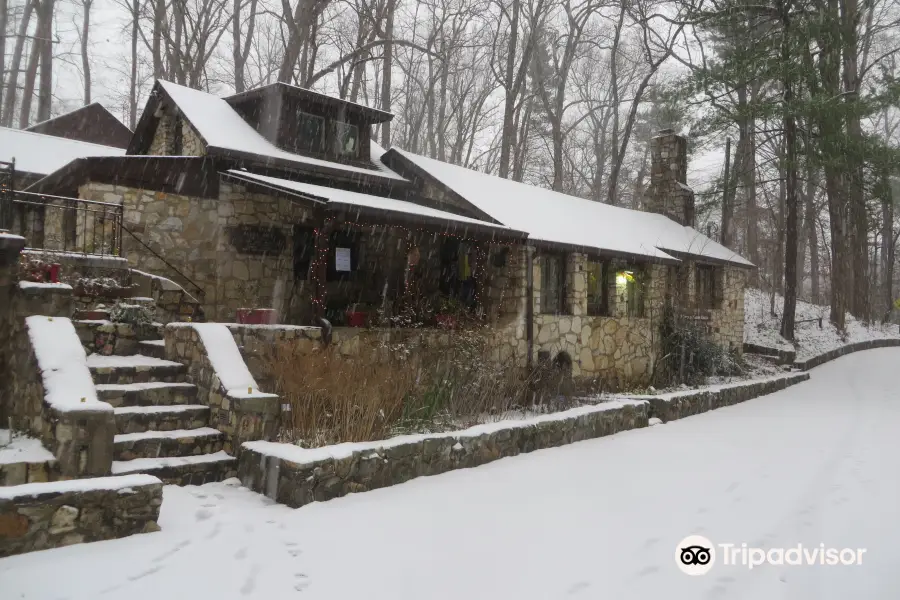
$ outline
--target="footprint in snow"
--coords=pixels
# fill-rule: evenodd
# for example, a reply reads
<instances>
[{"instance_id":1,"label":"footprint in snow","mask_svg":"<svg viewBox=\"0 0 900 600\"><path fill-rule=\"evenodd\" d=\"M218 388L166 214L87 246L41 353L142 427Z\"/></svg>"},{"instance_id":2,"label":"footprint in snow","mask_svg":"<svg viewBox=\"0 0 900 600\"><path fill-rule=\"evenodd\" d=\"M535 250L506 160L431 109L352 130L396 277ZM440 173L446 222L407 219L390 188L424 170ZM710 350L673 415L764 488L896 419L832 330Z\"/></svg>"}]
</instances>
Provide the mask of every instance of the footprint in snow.
<instances>
[{"instance_id":1,"label":"footprint in snow","mask_svg":"<svg viewBox=\"0 0 900 600\"><path fill-rule=\"evenodd\" d=\"M246 558L247 554L247 549L246 547L242 547L235 553L234 558L237 560L242 560Z\"/></svg>"},{"instance_id":2,"label":"footprint in snow","mask_svg":"<svg viewBox=\"0 0 900 600\"><path fill-rule=\"evenodd\" d=\"M247 578L244 583L240 590L241 594L246 596L252 593L255 588L256 577L257 577L260 568L258 564L254 564L251 568Z\"/></svg>"},{"instance_id":3,"label":"footprint in snow","mask_svg":"<svg viewBox=\"0 0 900 600\"><path fill-rule=\"evenodd\" d=\"M205 508L201 508L195 513L195 517L197 521L203 521L208 519L213 516L213 512Z\"/></svg>"},{"instance_id":4,"label":"footprint in snow","mask_svg":"<svg viewBox=\"0 0 900 600\"><path fill-rule=\"evenodd\" d=\"M567 595L574 595L584 591L589 587L590 587L590 583L585 581L581 581L576 583L570 587L567 591Z\"/></svg>"},{"instance_id":5,"label":"footprint in snow","mask_svg":"<svg viewBox=\"0 0 900 600\"><path fill-rule=\"evenodd\" d=\"M152 562L160 562L166 559L191 544L191 540L183 540L177 544L170 550L152 559Z\"/></svg>"}]
</instances>

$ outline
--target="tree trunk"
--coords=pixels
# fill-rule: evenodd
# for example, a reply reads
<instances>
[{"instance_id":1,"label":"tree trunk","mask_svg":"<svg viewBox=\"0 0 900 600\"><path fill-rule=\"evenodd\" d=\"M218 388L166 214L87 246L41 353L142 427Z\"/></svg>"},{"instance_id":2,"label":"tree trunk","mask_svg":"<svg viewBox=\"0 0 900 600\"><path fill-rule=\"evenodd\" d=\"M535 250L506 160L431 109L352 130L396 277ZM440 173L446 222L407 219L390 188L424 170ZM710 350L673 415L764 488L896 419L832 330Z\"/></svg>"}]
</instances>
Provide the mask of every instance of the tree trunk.
<instances>
[{"instance_id":1,"label":"tree trunk","mask_svg":"<svg viewBox=\"0 0 900 600\"><path fill-rule=\"evenodd\" d=\"M138 70L138 39L140 35L139 23L140 7L140 0L133 0L132 5L131 53L130 89L129 90L129 127L133 132L136 127L138 109L137 104Z\"/></svg>"},{"instance_id":2,"label":"tree trunk","mask_svg":"<svg viewBox=\"0 0 900 600\"><path fill-rule=\"evenodd\" d=\"M806 206L805 224L807 229L808 247L810 266L810 302L817 305L820 301L820 288L819 255L815 204L816 172L811 165L807 163Z\"/></svg>"},{"instance_id":3,"label":"tree trunk","mask_svg":"<svg viewBox=\"0 0 900 600\"><path fill-rule=\"evenodd\" d=\"M781 335L788 341L794 341L794 335L797 292L798 201L797 186L797 157L796 146L797 142L796 121L793 112L793 84L790 36L790 17L791 1L782 2L782 26L781 59L784 70L783 81L783 126L784 130L786 178L785 186L786 190L785 271L784 306L781 327Z\"/></svg>"},{"instance_id":4,"label":"tree trunk","mask_svg":"<svg viewBox=\"0 0 900 600\"><path fill-rule=\"evenodd\" d=\"M519 16L520 4L517 0L512 0L512 15L510 19L510 36L507 51L507 58L505 68L505 94L500 149L500 161L498 175L502 178L508 178L509 172L511 150L516 141L516 127L514 122L517 96L517 90L514 83L518 37Z\"/></svg>"},{"instance_id":5,"label":"tree trunk","mask_svg":"<svg viewBox=\"0 0 900 600\"><path fill-rule=\"evenodd\" d=\"M725 155L725 161L723 183L723 189L721 213L720 243L728 248L730 240L730 231L733 207L730 200L731 178L733 176L731 172L731 138L726 138Z\"/></svg>"},{"instance_id":6,"label":"tree trunk","mask_svg":"<svg viewBox=\"0 0 900 600\"><path fill-rule=\"evenodd\" d=\"M845 155L849 167L847 171L848 190L848 199L850 203L850 239L852 258L853 291L850 300L850 313L859 318L868 320L870 316L868 308L868 228L866 206L863 187L862 130L858 112L854 111L847 115L847 132L851 148ZM852 93L847 100L854 105L858 103L859 83L857 59L858 47L857 27L859 19L858 5L857 0L841 0L843 79L844 92Z\"/></svg>"},{"instance_id":7,"label":"tree trunk","mask_svg":"<svg viewBox=\"0 0 900 600\"><path fill-rule=\"evenodd\" d=\"M51 115L52 87L52 64L53 60L52 49L52 26L54 10L54 0L43 0L41 7L44 22L44 34L40 42L40 76L38 94L38 102L37 117L38 121L44 121L49 119Z\"/></svg>"},{"instance_id":8,"label":"tree trunk","mask_svg":"<svg viewBox=\"0 0 900 600\"><path fill-rule=\"evenodd\" d=\"M164 77L164 71L162 53L162 39L166 18L166 4L165 0L155 0L154 7L154 18L151 53L152 53L153 71L154 79L160 79Z\"/></svg>"},{"instance_id":9,"label":"tree trunk","mask_svg":"<svg viewBox=\"0 0 900 600\"><path fill-rule=\"evenodd\" d=\"M2 125L6 127L12 127L13 123L18 83L18 77L24 52L24 46L31 16L36 0L31 1L26 0L15 43L9 67L10 72L6 82L6 91L3 103Z\"/></svg>"},{"instance_id":10,"label":"tree trunk","mask_svg":"<svg viewBox=\"0 0 900 600\"><path fill-rule=\"evenodd\" d=\"M91 104L91 72L88 52L89 44L90 14L92 0L83 0L83 20L81 36L81 53L84 83L84 106Z\"/></svg>"},{"instance_id":11,"label":"tree trunk","mask_svg":"<svg viewBox=\"0 0 900 600\"><path fill-rule=\"evenodd\" d=\"M241 24L241 10L242 0L233 0L232 28L232 35L233 39L232 46L232 56L234 72L234 84L236 93L240 93L244 91L244 67L242 59ZM251 39L247 39L247 45L251 43Z\"/></svg>"},{"instance_id":12,"label":"tree trunk","mask_svg":"<svg viewBox=\"0 0 900 600\"><path fill-rule=\"evenodd\" d=\"M393 44L386 43L383 50L384 54L382 69L382 79L381 100L382 110L390 113L392 105L391 97L392 89ZM395 5L394 0L386 0L385 27L385 35L388 40L393 39ZM387 121L381 124L381 146L385 149L389 149L391 136L390 121Z\"/></svg>"},{"instance_id":13,"label":"tree trunk","mask_svg":"<svg viewBox=\"0 0 900 600\"><path fill-rule=\"evenodd\" d=\"M6 37L8 7L7 0L0 0L0 115L2 115L3 100L2 95L6 81L5 57L6 57Z\"/></svg>"},{"instance_id":14,"label":"tree trunk","mask_svg":"<svg viewBox=\"0 0 900 600\"><path fill-rule=\"evenodd\" d=\"M884 169L881 174L883 190L882 205L881 257L882 261L881 269L882 273L882 322L888 322L893 306L893 291L892 287L894 256L894 242L893 221L894 217L893 200L893 191L888 170Z\"/></svg>"},{"instance_id":15,"label":"tree trunk","mask_svg":"<svg viewBox=\"0 0 900 600\"><path fill-rule=\"evenodd\" d=\"M31 119L31 110L41 53L42 45L38 42L44 35L44 25L45 21L41 4L39 4L39 0L35 0L35 11L37 19L37 24L35 30L35 39L32 41L29 58L25 79L19 121L19 129L27 128Z\"/></svg>"}]
</instances>

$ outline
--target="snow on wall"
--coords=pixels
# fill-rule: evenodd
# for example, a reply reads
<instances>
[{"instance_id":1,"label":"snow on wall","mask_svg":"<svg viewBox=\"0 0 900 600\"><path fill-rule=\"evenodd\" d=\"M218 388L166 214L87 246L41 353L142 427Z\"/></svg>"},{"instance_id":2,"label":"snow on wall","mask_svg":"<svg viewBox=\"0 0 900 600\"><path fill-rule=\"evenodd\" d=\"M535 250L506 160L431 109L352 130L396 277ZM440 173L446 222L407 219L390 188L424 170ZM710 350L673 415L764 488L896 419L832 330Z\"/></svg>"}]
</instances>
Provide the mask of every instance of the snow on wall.
<instances>
[{"instance_id":1,"label":"snow on wall","mask_svg":"<svg viewBox=\"0 0 900 600\"><path fill-rule=\"evenodd\" d=\"M226 325L219 323L196 323L191 325L198 333L204 345L211 364L222 385L229 394L246 394L248 389L258 391L259 387L246 365L231 333Z\"/></svg>"},{"instance_id":2,"label":"snow on wall","mask_svg":"<svg viewBox=\"0 0 900 600\"><path fill-rule=\"evenodd\" d=\"M123 492L129 488L163 483L156 477L144 474L133 475L78 479L46 483L46 482L27 484L0 488L0 500L12 500L37 496L45 494L57 494L73 492L85 492L99 490L113 491L118 490Z\"/></svg>"},{"instance_id":3,"label":"snow on wall","mask_svg":"<svg viewBox=\"0 0 900 600\"><path fill-rule=\"evenodd\" d=\"M70 319L66 318L39 316L30 316L25 319L29 338L41 373L46 401L55 409L63 412L78 411L113 412L112 406L97 399L93 381L88 368L85 351Z\"/></svg>"}]
</instances>

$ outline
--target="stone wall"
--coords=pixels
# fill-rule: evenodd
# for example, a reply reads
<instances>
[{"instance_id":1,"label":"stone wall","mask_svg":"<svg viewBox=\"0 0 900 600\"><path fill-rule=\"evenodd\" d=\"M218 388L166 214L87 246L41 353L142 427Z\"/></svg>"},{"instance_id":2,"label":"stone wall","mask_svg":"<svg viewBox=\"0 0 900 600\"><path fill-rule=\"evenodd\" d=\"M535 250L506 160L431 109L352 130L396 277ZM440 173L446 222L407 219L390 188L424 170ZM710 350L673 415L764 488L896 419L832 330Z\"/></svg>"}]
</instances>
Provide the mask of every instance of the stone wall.
<instances>
[{"instance_id":1,"label":"stone wall","mask_svg":"<svg viewBox=\"0 0 900 600\"><path fill-rule=\"evenodd\" d=\"M79 189L80 197L88 199L104 198L125 204L124 224L154 251L151 252L129 236L125 239L124 252L131 266L139 270L171 278L193 293L194 287L170 268L160 257L173 266L204 292L199 299L207 319L219 321L234 321L237 308L275 308L284 318L293 292L293 225L306 223L311 217L307 209L288 198L251 193L241 186L220 184L219 199L206 199L89 182ZM280 252L256 255L239 253L232 244L229 230L237 225L279 230L285 242Z\"/></svg>"},{"instance_id":2,"label":"stone wall","mask_svg":"<svg viewBox=\"0 0 900 600\"><path fill-rule=\"evenodd\" d=\"M317 327L282 325L277 326L228 324L227 326L231 333L251 374L263 389L275 389L273 377L269 366L273 349L282 345L288 348L294 356L307 355L322 348L322 336L321 329ZM361 332L360 328L351 331Z\"/></svg>"},{"instance_id":3,"label":"stone wall","mask_svg":"<svg viewBox=\"0 0 900 600\"><path fill-rule=\"evenodd\" d=\"M675 134L672 129L663 130L650 140L651 165L650 183L644 201L645 210L664 215L683 225L695 227L694 193L686 184L687 162L687 141L685 137Z\"/></svg>"},{"instance_id":4,"label":"stone wall","mask_svg":"<svg viewBox=\"0 0 900 600\"><path fill-rule=\"evenodd\" d=\"M165 351L166 359L188 365L188 380L198 387L197 403L210 406L210 426L222 432L224 436L224 450L229 453L240 452L243 441L273 439L277 431L281 408L279 396L254 390L242 391L228 390L222 385L221 376L210 361L208 352L199 333L192 325L183 323L171 323L164 329Z\"/></svg>"},{"instance_id":5,"label":"stone wall","mask_svg":"<svg viewBox=\"0 0 900 600\"><path fill-rule=\"evenodd\" d=\"M825 363L840 357L854 352L871 349L889 347L896 347L900 346L900 339L895 339L888 338L884 339L877 339L860 342L852 343L818 355L804 360L798 360L794 362L794 367L804 370L808 370Z\"/></svg>"},{"instance_id":6,"label":"stone wall","mask_svg":"<svg viewBox=\"0 0 900 600\"><path fill-rule=\"evenodd\" d=\"M650 406L649 416L658 418L664 422L679 419L739 403L776 392L809 379L809 373L793 373L785 375L776 376L761 380L721 385L713 389L695 390L656 395L624 396L624 398L649 402Z\"/></svg>"},{"instance_id":7,"label":"stone wall","mask_svg":"<svg viewBox=\"0 0 900 600\"><path fill-rule=\"evenodd\" d=\"M505 428L492 424L446 434L406 436L384 441L308 450L288 444L253 442L245 444L239 462L238 473L243 485L278 502L293 507L402 483L417 477L435 475L457 469L475 467L501 458L613 434L617 432L648 426L647 403L625 401L581 408L524 421L510 422Z\"/></svg>"},{"instance_id":8,"label":"stone wall","mask_svg":"<svg viewBox=\"0 0 900 600\"><path fill-rule=\"evenodd\" d=\"M32 484L0 489L0 557L88 542L120 538L139 533L158 531L157 521L163 497L162 484L159 479L146 475L134 475L87 480Z\"/></svg>"},{"instance_id":9,"label":"stone wall","mask_svg":"<svg viewBox=\"0 0 900 600\"><path fill-rule=\"evenodd\" d=\"M172 109L167 109L159 119L154 136L147 153L150 156L166 156L173 155L175 131L176 126L181 128L182 142L182 151L177 155L182 156L202 156L206 153L204 145L200 137L187 121L176 116Z\"/></svg>"}]
</instances>

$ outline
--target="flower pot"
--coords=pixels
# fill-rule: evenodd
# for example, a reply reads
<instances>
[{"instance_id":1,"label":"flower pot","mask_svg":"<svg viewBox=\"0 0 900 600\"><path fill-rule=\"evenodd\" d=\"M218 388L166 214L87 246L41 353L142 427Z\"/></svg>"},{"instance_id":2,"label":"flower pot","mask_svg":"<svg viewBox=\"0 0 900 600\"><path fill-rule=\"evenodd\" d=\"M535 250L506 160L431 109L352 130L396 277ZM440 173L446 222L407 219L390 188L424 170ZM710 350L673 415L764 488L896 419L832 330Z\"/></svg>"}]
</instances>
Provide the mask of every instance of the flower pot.
<instances>
[{"instance_id":1,"label":"flower pot","mask_svg":"<svg viewBox=\"0 0 900 600\"><path fill-rule=\"evenodd\" d=\"M269 324L276 324L277 320L277 314L275 309L249 309L243 308L237 310L237 322L240 324L255 324L260 325Z\"/></svg>"},{"instance_id":2,"label":"flower pot","mask_svg":"<svg viewBox=\"0 0 900 600\"><path fill-rule=\"evenodd\" d=\"M457 324L457 320L455 315L447 314L436 314L435 317L436 322L439 327L450 329L456 328Z\"/></svg>"},{"instance_id":3,"label":"flower pot","mask_svg":"<svg viewBox=\"0 0 900 600\"><path fill-rule=\"evenodd\" d=\"M347 326L352 327L365 327L368 319L368 313L359 311L347 311L346 314L347 322Z\"/></svg>"}]
</instances>

